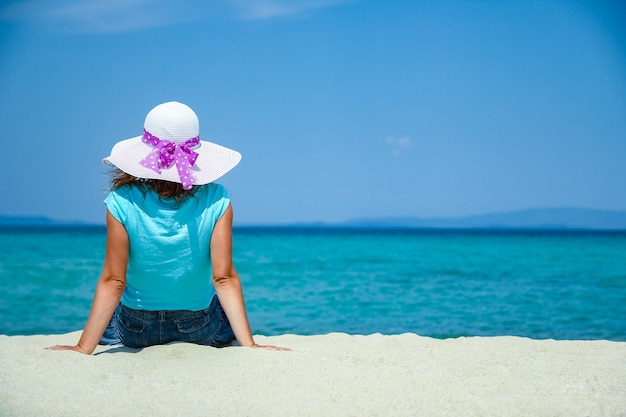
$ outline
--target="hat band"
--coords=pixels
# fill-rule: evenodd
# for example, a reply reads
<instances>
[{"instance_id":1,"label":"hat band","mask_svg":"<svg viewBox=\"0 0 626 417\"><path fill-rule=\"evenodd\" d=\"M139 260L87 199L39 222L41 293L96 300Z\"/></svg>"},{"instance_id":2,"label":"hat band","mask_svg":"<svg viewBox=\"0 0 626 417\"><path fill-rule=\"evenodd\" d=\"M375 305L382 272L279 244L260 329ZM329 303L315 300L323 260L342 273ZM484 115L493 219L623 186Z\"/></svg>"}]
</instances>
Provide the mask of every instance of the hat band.
<instances>
[{"instance_id":1,"label":"hat band","mask_svg":"<svg viewBox=\"0 0 626 417\"><path fill-rule=\"evenodd\" d=\"M188 190L192 188L196 178L191 171L191 167L195 164L198 154L190 149L197 146L201 143L199 136L192 138L181 143L160 139L144 129L144 133L141 141L154 147L154 148L144 159L140 161L141 165L161 174L161 169L166 169L171 168L175 163L183 189Z\"/></svg>"}]
</instances>

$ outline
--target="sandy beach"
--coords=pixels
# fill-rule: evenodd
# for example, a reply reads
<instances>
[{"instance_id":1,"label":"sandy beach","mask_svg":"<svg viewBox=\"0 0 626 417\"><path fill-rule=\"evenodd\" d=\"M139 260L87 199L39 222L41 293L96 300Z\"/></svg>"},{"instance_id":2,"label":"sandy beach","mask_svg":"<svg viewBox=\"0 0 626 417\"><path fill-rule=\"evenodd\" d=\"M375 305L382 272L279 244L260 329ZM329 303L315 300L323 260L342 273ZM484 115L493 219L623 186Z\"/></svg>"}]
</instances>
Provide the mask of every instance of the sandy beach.
<instances>
[{"instance_id":1,"label":"sandy beach","mask_svg":"<svg viewBox=\"0 0 626 417\"><path fill-rule=\"evenodd\" d=\"M257 342L291 347L293 352L274 352L236 347L218 349L181 343L136 350L119 347L99 347L93 356L84 356L73 352L44 350L48 345L74 343L80 332L61 335L0 337L0 416L63 416L84 415L109 416L526 416L626 416L626 343L603 341L569 341L537 340L515 337L475 337L439 340L410 334L353 336L339 333L316 336L289 335L270 337L256 336Z\"/></svg>"}]
</instances>

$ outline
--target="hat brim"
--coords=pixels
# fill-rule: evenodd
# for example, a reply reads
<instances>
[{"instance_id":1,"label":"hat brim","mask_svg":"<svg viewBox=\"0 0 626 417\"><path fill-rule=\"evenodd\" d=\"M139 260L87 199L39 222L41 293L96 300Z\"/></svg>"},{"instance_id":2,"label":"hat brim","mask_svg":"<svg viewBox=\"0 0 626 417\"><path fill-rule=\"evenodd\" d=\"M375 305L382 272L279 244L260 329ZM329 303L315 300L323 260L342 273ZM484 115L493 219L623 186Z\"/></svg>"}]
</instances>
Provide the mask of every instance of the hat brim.
<instances>
[{"instance_id":1,"label":"hat brim","mask_svg":"<svg viewBox=\"0 0 626 417\"><path fill-rule=\"evenodd\" d=\"M179 183L181 182L175 165L166 169L162 169L160 174L140 164L140 163L154 148L142 141L142 135L115 143L109 156L103 159L103 163L115 166L126 173L139 178L156 179ZM192 170L195 177L194 185L201 185L213 182L224 175L238 164L242 157L239 152L208 141L200 141L200 146L192 150L198 154L198 156Z\"/></svg>"}]
</instances>

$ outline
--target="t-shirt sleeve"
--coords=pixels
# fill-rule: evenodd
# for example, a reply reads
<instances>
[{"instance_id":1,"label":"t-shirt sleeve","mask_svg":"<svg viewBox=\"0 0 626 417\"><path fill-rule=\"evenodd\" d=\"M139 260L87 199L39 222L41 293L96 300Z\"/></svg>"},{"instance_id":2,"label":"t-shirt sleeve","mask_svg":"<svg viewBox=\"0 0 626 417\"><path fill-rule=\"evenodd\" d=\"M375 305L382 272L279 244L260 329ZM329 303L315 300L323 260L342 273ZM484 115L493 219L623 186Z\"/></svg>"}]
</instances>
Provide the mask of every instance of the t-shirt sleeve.
<instances>
[{"instance_id":1,"label":"t-shirt sleeve","mask_svg":"<svg viewBox=\"0 0 626 417\"><path fill-rule=\"evenodd\" d=\"M113 216L117 220L121 223L124 224L126 220L126 211L124 208L124 204L127 200L120 195L117 190L112 190L105 199L104 202L108 210Z\"/></svg>"},{"instance_id":2,"label":"t-shirt sleeve","mask_svg":"<svg viewBox=\"0 0 626 417\"><path fill-rule=\"evenodd\" d=\"M219 184L213 183L211 188L211 195L210 199L213 203L212 202L213 209L216 214L216 219L219 219L224 214L228 207L230 203L230 196L226 188Z\"/></svg>"}]
</instances>

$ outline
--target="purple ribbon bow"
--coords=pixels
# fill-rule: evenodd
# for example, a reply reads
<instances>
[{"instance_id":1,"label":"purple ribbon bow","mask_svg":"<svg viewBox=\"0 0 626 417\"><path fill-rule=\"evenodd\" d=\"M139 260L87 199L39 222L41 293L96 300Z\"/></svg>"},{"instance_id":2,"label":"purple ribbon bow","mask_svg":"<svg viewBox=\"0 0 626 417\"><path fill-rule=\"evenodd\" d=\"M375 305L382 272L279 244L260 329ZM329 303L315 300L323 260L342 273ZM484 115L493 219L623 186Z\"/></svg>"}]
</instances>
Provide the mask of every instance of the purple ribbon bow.
<instances>
[{"instance_id":1,"label":"purple ribbon bow","mask_svg":"<svg viewBox=\"0 0 626 417\"><path fill-rule=\"evenodd\" d=\"M139 163L161 175L161 169L166 169L171 167L175 163L182 185L185 190L191 189L196 178L190 168L195 164L198 154L190 149L200 144L200 138L197 136L181 143L174 142L166 140L162 140L145 130L142 139L143 142L152 146L155 148Z\"/></svg>"}]
</instances>

